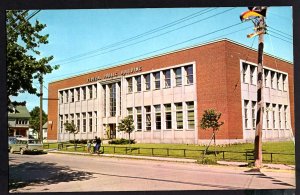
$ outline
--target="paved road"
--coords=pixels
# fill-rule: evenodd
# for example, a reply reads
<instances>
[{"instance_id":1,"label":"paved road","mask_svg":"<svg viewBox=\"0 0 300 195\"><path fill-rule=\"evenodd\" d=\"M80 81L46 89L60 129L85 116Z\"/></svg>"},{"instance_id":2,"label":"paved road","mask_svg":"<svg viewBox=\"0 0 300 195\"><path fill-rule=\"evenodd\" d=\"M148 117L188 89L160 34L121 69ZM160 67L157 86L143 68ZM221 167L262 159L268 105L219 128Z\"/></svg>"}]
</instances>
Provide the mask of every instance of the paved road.
<instances>
[{"instance_id":1,"label":"paved road","mask_svg":"<svg viewBox=\"0 0 300 195\"><path fill-rule=\"evenodd\" d=\"M164 162L130 159L111 158L95 156L82 156L50 153L45 155L28 155L10 154L9 159L10 173L9 177L10 183L10 192L52 192L97 191L144 191L153 190L157 191L162 190L209 190L262 189L295 189L295 175L294 171L268 171L266 170L261 173L253 172L247 172L248 168L233 167L207 166L190 163Z\"/></svg>"}]
</instances>

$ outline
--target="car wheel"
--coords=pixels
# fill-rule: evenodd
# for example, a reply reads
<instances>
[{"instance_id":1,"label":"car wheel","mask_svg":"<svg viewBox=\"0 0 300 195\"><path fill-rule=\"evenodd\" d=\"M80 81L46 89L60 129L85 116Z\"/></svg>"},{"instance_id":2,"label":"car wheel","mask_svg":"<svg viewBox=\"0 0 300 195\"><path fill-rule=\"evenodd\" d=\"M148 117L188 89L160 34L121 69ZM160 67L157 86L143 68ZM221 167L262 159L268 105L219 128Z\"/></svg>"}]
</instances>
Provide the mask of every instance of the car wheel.
<instances>
[{"instance_id":1,"label":"car wheel","mask_svg":"<svg viewBox=\"0 0 300 195\"><path fill-rule=\"evenodd\" d=\"M14 152L13 148L11 148L10 151L11 154L15 153Z\"/></svg>"},{"instance_id":2,"label":"car wheel","mask_svg":"<svg viewBox=\"0 0 300 195\"><path fill-rule=\"evenodd\" d=\"M20 152L21 155L25 154L24 153L24 149L21 149Z\"/></svg>"}]
</instances>

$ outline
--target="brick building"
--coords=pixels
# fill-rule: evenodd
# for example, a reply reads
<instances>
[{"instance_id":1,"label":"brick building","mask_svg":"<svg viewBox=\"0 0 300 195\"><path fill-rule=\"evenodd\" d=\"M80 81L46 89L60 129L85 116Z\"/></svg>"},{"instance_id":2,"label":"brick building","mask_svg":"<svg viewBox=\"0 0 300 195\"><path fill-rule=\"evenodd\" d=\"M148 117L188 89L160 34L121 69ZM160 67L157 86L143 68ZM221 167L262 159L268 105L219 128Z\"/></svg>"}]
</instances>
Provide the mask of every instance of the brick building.
<instances>
[{"instance_id":1,"label":"brick building","mask_svg":"<svg viewBox=\"0 0 300 195\"><path fill-rule=\"evenodd\" d=\"M59 141L73 139L73 135L64 130L63 123L67 121L72 122L79 127L79 132L75 139L92 139L96 135L102 138L127 138L127 134L117 131L117 126L121 119L128 115L134 117L135 129L131 136L139 142L150 143L188 143L199 144L207 142L211 136L211 130L204 130L199 127L199 122L205 109L214 108L222 113L221 121L225 122L216 136L218 143L228 143L252 141L255 133L256 95L257 51L227 39L223 39L143 59L109 68L78 75L49 83L48 99L58 98L58 101L48 101L48 120L51 124L48 128L48 141ZM266 108L264 112L263 140L281 140L290 139L294 130L294 113L293 64L270 55L264 53L264 99Z\"/></svg>"}]
</instances>

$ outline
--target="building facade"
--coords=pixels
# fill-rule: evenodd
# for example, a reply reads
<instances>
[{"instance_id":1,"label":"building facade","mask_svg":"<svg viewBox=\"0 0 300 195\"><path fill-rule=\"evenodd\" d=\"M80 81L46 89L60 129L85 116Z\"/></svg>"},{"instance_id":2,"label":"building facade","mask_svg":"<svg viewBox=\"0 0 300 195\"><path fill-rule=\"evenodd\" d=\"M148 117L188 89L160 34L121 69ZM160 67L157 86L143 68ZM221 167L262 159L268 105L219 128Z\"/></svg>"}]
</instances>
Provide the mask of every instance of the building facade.
<instances>
[{"instance_id":1,"label":"building facade","mask_svg":"<svg viewBox=\"0 0 300 195\"><path fill-rule=\"evenodd\" d=\"M28 131L29 129L29 124L30 114L27 109L25 105L19 105L14 107L13 107L11 112L8 112L8 122L9 136L22 136L27 137L29 133Z\"/></svg>"},{"instance_id":2,"label":"building facade","mask_svg":"<svg viewBox=\"0 0 300 195\"><path fill-rule=\"evenodd\" d=\"M255 132L256 98L256 90L257 52L235 42L225 39L179 50L172 52L101 70L92 72L49 83L48 99L58 99L58 101L48 101L48 108L48 130L48 141L62 141L73 139L73 135L65 131L63 123L72 122L80 129L75 139L91 139L97 136L104 138L128 138L127 134L118 131L118 123L126 116L131 115L134 120L135 130L132 134L132 138L139 142L148 143L179 143L200 144L208 142L211 136L211 131L201 129L199 123L205 109L214 108L222 113L221 121L225 122L216 136L218 143L229 143L253 141ZM264 99L265 103L263 135L263 140L281 140L290 139L294 130L293 64L266 54L264 54Z\"/></svg>"}]
</instances>

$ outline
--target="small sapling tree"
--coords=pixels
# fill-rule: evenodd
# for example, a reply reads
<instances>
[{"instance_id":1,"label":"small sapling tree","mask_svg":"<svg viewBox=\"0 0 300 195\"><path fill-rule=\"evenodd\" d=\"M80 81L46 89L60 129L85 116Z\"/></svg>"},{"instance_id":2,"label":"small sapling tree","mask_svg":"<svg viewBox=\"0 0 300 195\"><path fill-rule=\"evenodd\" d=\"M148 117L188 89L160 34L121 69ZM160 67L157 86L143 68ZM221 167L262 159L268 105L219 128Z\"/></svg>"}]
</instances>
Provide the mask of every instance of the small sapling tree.
<instances>
[{"instance_id":1,"label":"small sapling tree","mask_svg":"<svg viewBox=\"0 0 300 195\"><path fill-rule=\"evenodd\" d=\"M130 133L132 133L133 132L135 128L134 126L134 122L131 116L128 116L124 118L124 120L123 118L119 124L118 131L123 131L129 134L129 146L131 143L130 137Z\"/></svg>"},{"instance_id":2,"label":"small sapling tree","mask_svg":"<svg viewBox=\"0 0 300 195\"><path fill-rule=\"evenodd\" d=\"M221 118L221 113L216 111L217 110L212 109L209 109L205 110L201 120L200 123L200 127L203 129L212 129L213 131L213 133L210 141L204 153L204 155L205 155L209 147L212 140L213 138L214 142L214 148L216 148L216 143L215 138L216 131L218 131L220 127L221 126L225 123L223 122L219 122L220 116ZM216 149L215 150L215 157L216 155Z\"/></svg>"},{"instance_id":3,"label":"small sapling tree","mask_svg":"<svg viewBox=\"0 0 300 195\"><path fill-rule=\"evenodd\" d=\"M73 133L74 137L74 145L75 143L75 133L76 135L79 131L77 127L76 127L74 123L72 123L66 122L65 124L64 122L65 129L67 132L72 133Z\"/></svg>"}]
</instances>

